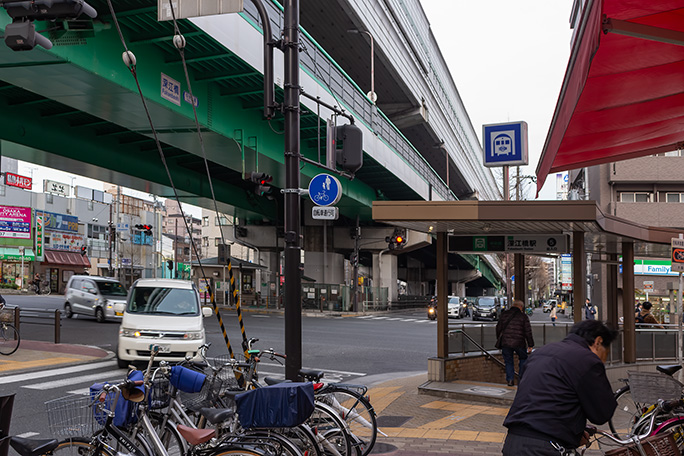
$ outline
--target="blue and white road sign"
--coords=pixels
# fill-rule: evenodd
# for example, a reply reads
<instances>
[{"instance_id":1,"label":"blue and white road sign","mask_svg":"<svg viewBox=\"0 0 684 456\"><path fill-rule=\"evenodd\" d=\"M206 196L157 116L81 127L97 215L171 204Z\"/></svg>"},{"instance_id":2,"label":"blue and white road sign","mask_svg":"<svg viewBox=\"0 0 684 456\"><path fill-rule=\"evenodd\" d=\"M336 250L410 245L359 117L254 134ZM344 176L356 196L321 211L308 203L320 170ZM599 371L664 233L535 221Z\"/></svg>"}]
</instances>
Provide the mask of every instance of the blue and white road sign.
<instances>
[{"instance_id":1,"label":"blue and white road sign","mask_svg":"<svg viewBox=\"0 0 684 456\"><path fill-rule=\"evenodd\" d=\"M498 167L508 165L528 165L528 130L526 121L519 122L483 125L483 136L484 166L491 167Z\"/></svg>"},{"instance_id":2,"label":"blue and white road sign","mask_svg":"<svg viewBox=\"0 0 684 456\"><path fill-rule=\"evenodd\" d=\"M337 203L342 196L341 183L336 177L329 174L322 173L314 177L310 182L308 189L310 199L318 206L331 206Z\"/></svg>"}]
</instances>

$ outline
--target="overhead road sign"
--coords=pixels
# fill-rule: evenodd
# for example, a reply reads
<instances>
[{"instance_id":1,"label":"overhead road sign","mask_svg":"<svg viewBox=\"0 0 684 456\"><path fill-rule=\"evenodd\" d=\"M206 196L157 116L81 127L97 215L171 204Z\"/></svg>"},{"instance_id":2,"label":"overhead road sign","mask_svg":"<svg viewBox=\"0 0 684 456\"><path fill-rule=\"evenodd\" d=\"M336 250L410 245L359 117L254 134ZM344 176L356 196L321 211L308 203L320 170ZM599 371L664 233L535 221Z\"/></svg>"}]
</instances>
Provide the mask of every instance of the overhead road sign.
<instances>
[{"instance_id":1,"label":"overhead road sign","mask_svg":"<svg viewBox=\"0 0 684 456\"><path fill-rule=\"evenodd\" d=\"M243 0L173 0L170 2L167 0L157 0L158 8L158 21L163 21L172 20L175 15L176 20L188 18L241 12L244 9L243 4Z\"/></svg>"},{"instance_id":2,"label":"overhead road sign","mask_svg":"<svg viewBox=\"0 0 684 456\"><path fill-rule=\"evenodd\" d=\"M484 166L491 167L499 167L509 165L528 165L528 129L526 121L508 123L483 125L483 150L484 154L483 161Z\"/></svg>"},{"instance_id":3,"label":"overhead road sign","mask_svg":"<svg viewBox=\"0 0 684 456\"><path fill-rule=\"evenodd\" d=\"M448 251L456 253L506 252L511 253L567 253L569 246L569 240L567 235L559 234L561 235L511 235L507 236L503 235L482 236L478 235L462 236L450 235L448 238Z\"/></svg>"}]
</instances>

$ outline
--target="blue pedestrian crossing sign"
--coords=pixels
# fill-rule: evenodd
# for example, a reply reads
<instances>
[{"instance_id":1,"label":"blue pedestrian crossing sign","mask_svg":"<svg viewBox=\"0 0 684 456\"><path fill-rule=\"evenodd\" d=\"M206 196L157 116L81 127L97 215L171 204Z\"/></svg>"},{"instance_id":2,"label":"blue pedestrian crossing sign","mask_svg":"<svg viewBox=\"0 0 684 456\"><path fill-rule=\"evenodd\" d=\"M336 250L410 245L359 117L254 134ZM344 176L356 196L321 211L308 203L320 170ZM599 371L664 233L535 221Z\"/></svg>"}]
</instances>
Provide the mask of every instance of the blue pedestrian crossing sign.
<instances>
[{"instance_id":1,"label":"blue pedestrian crossing sign","mask_svg":"<svg viewBox=\"0 0 684 456\"><path fill-rule=\"evenodd\" d=\"M491 167L497 167L509 165L528 165L528 129L526 121L517 122L483 125L483 138L484 166Z\"/></svg>"},{"instance_id":2,"label":"blue pedestrian crossing sign","mask_svg":"<svg viewBox=\"0 0 684 456\"><path fill-rule=\"evenodd\" d=\"M310 182L308 188L310 200L318 206L331 206L339 202L342 195L341 187L341 183L336 177L325 173L316 175Z\"/></svg>"}]
</instances>

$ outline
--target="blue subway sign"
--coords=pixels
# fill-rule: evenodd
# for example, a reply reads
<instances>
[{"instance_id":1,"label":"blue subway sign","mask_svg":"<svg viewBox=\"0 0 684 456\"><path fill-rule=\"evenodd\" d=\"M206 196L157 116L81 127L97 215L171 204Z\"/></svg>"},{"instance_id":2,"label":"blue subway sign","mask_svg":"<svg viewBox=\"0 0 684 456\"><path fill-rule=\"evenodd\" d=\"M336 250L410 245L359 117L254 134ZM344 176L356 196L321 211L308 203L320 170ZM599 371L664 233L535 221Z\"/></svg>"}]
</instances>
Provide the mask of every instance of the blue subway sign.
<instances>
[{"instance_id":1,"label":"blue subway sign","mask_svg":"<svg viewBox=\"0 0 684 456\"><path fill-rule=\"evenodd\" d=\"M528 129L526 121L508 123L483 125L483 138L484 166L491 167L497 167L509 165L528 165Z\"/></svg>"}]
</instances>

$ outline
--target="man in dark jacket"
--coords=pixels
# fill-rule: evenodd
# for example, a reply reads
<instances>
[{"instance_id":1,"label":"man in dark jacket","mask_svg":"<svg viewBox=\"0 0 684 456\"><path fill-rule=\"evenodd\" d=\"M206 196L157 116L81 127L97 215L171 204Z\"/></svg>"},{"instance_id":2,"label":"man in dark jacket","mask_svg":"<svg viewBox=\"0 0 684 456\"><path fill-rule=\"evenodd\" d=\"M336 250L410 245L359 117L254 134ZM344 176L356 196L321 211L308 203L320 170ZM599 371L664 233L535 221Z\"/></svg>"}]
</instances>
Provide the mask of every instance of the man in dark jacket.
<instances>
[{"instance_id":1,"label":"man in dark jacket","mask_svg":"<svg viewBox=\"0 0 684 456\"><path fill-rule=\"evenodd\" d=\"M611 418L617 405L609 382L606 375L604 363L607 357L610 345L618 333L597 320L584 320L574 325L566 338L562 341L546 345L533 353L527 363L525 377L519 387L513 403L504 422L508 432L503 449L503 455L559 455L561 447L570 450L586 443L585 427L587 419L596 424L603 424Z\"/></svg>"},{"instance_id":2,"label":"man in dark jacket","mask_svg":"<svg viewBox=\"0 0 684 456\"><path fill-rule=\"evenodd\" d=\"M534 343L530 322L528 317L524 312L524 303L519 300L515 300L511 308L502 313L496 327L496 332L497 340L501 340L501 348L506 368L506 381L509 386L513 386L515 373L514 368L514 353L518 354L519 362L519 377L522 378L525 363L532 348Z\"/></svg>"}]
</instances>

